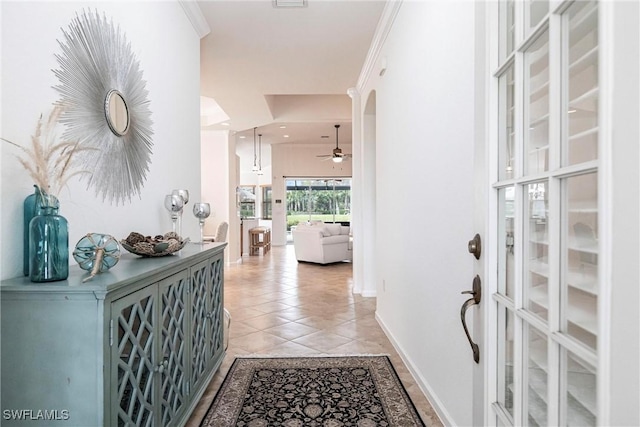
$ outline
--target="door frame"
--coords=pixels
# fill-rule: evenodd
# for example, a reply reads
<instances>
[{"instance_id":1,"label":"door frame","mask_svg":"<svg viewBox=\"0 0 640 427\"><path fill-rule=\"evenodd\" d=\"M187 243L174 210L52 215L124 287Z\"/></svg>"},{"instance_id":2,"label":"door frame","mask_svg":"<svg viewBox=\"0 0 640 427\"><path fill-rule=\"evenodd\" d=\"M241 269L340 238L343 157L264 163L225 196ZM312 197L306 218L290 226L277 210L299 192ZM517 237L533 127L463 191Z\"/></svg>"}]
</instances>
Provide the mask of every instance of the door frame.
<instances>
[{"instance_id":1,"label":"door frame","mask_svg":"<svg viewBox=\"0 0 640 427\"><path fill-rule=\"evenodd\" d=\"M474 229L480 234L482 241L482 254L480 259L474 263L474 275L478 275L482 282L482 298L474 317L473 335L480 348L480 361L473 368L473 398L472 417L474 425L489 425L490 405L492 397L490 384L495 375L495 367L488 363L495 358L496 348L495 323L490 320L495 318L496 306L492 303L491 296L496 286L495 267L498 261L495 252L487 249L495 247L497 240L496 232L497 222L496 194L492 187L492 172L497 166L496 157L491 143L498 134L492 125L496 121L497 111L496 83L491 71L498 58L492 47L497 45L497 38L495 32L490 30L495 24L494 19L497 2L475 2L475 42L476 70L474 99L475 105L474 178Z\"/></svg>"}]
</instances>

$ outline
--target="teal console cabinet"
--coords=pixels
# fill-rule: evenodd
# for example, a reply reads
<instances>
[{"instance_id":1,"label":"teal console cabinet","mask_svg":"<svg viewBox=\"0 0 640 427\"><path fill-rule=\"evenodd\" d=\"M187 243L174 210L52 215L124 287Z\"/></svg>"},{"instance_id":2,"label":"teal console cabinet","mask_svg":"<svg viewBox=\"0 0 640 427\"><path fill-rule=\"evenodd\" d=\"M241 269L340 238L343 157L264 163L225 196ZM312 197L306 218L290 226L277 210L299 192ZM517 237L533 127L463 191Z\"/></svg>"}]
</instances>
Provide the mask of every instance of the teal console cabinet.
<instances>
[{"instance_id":1,"label":"teal console cabinet","mask_svg":"<svg viewBox=\"0 0 640 427\"><path fill-rule=\"evenodd\" d=\"M185 423L223 359L223 253L225 242L205 245L189 244L177 254L158 258L141 258L125 253L117 266L85 283L81 281L88 273L73 265L67 281L36 284L23 277L0 282L1 319L1 426L179 426Z\"/></svg>"}]
</instances>

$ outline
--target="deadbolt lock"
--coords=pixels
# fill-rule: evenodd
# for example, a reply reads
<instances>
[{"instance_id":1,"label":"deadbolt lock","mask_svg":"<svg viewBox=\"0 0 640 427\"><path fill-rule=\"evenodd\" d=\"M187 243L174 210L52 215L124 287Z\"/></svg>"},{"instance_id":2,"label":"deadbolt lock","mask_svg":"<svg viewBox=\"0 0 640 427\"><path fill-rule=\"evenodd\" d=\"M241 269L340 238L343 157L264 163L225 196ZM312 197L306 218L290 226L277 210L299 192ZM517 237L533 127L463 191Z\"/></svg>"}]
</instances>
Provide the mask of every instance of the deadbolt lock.
<instances>
[{"instance_id":1,"label":"deadbolt lock","mask_svg":"<svg viewBox=\"0 0 640 427\"><path fill-rule=\"evenodd\" d=\"M481 255L481 239L479 234L476 234L473 239L468 242L468 251L475 256L476 259L479 259Z\"/></svg>"}]
</instances>

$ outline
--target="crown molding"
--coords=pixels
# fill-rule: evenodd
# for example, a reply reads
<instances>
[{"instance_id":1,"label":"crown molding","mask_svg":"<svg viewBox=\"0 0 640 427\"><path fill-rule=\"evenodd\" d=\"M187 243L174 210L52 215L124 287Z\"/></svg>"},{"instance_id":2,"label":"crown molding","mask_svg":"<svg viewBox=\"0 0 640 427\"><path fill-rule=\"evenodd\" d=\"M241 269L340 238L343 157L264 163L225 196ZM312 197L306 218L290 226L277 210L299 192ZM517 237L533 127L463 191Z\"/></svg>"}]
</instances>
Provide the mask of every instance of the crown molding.
<instances>
[{"instance_id":1,"label":"crown molding","mask_svg":"<svg viewBox=\"0 0 640 427\"><path fill-rule=\"evenodd\" d=\"M191 23L199 38L201 39L211 32L211 30L199 6L195 1L191 0L178 0L178 3L182 6L183 10Z\"/></svg>"},{"instance_id":2,"label":"crown molding","mask_svg":"<svg viewBox=\"0 0 640 427\"><path fill-rule=\"evenodd\" d=\"M329 142L307 143L292 142L276 143L271 143L272 150L274 146L275 147L290 148L288 149L295 148L307 149L311 148L313 149L318 148L335 147L335 137L334 140ZM344 147L348 147L352 146L352 142L344 142ZM340 141L340 147L343 147L343 141ZM353 154L351 153L344 153L347 154Z\"/></svg>"},{"instance_id":3,"label":"crown molding","mask_svg":"<svg viewBox=\"0 0 640 427\"><path fill-rule=\"evenodd\" d=\"M373 39L356 85L356 89L361 93L366 83L375 69L377 64L378 58L388 35L391 30L393 23L402 4L403 0L389 0L386 3L376 29Z\"/></svg>"}]
</instances>

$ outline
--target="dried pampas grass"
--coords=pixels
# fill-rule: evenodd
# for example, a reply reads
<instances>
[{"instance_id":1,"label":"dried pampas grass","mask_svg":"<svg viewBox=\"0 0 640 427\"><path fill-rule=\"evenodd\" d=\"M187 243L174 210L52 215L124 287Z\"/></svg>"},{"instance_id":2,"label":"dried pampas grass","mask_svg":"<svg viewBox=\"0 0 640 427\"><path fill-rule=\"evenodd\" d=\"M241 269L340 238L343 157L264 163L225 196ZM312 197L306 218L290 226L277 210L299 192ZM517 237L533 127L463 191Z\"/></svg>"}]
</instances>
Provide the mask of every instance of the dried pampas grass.
<instances>
[{"instance_id":1,"label":"dried pampas grass","mask_svg":"<svg viewBox=\"0 0 640 427\"><path fill-rule=\"evenodd\" d=\"M37 123L35 131L31 138L31 147L27 148L1 137L2 140L18 148L23 152L24 156L17 156L18 160L28 173L34 182L43 192L57 196L61 190L73 176L88 172L75 170L76 166L75 161L78 153L88 148L80 148L78 141L58 141L58 135L59 119L63 110L62 105L55 105L46 122L41 115Z\"/></svg>"}]
</instances>

